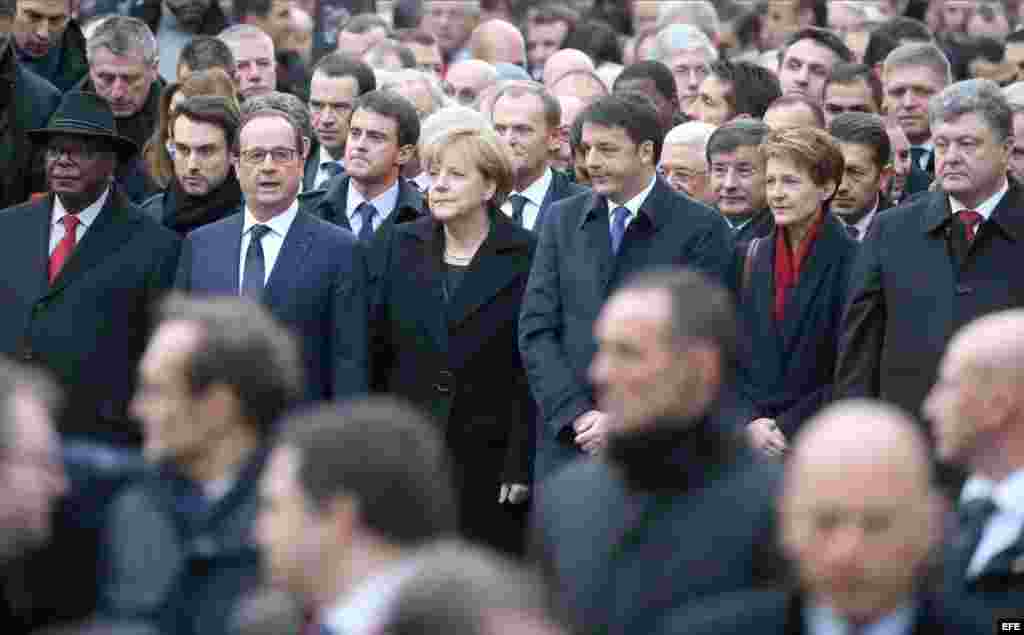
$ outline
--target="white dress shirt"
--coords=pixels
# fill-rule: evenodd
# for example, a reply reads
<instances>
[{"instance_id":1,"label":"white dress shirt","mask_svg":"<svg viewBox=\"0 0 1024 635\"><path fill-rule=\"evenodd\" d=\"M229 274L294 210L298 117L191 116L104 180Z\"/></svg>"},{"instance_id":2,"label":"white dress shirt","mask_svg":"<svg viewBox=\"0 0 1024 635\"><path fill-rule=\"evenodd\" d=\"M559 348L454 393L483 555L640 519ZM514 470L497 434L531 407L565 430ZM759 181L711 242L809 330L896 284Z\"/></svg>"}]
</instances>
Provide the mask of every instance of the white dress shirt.
<instances>
[{"instance_id":1,"label":"white dress shirt","mask_svg":"<svg viewBox=\"0 0 1024 635\"><path fill-rule=\"evenodd\" d=\"M523 209L523 228L533 230L540 213L540 208L550 188L553 178L552 170L548 166L541 176L521 192L513 191L508 198L517 193L526 199ZM511 202L507 199L500 209L509 217L513 217L513 208Z\"/></svg>"},{"instance_id":2,"label":"white dress shirt","mask_svg":"<svg viewBox=\"0 0 1024 635\"><path fill-rule=\"evenodd\" d=\"M80 221L76 229L75 244L80 244L87 230L95 221L105 204L110 192L109 186L95 202L78 213L77 216ZM62 203L59 196L55 196L51 219L51 227L48 253L52 255L57 246L64 237L66 232L62 218L68 213Z\"/></svg>"},{"instance_id":3,"label":"white dress shirt","mask_svg":"<svg viewBox=\"0 0 1024 635\"><path fill-rule=\"evenodd\" d=\"M344 168L344 160L332 158L325 147L321 146L319 149L319 159L317 171L314 180L312 190L320 189L332 176L325 168L326 164L335 163Z\"/></svg>"},{"instance_id":4,"label":"white dress shirt","mask_svg":"<svg viewBox=\"0 0 1024 635\"><path fill-rule=\"evenodd\" d=\"M969 579L981 573L990 561L1016 542L1024 531L1024 468L1014 472L1001 482L997 483L979 476L972 476L965 484L961 493L961 505L976 499L991 498L998 508L985 526L979 543L969 563L966 574Z\"/></svg>"},{"instance_id":5,"label":"white dress shirt","mask_svg":"<svg viewBox=\"0 0 1024 635\"><path fill-rule=\"evenodd\" d=\"M285 211L265 222L261 222L255 219L246 205L244 213L244 220L238 274L239 289L241 291L245 265L245 258L252 235L250 230L254 224L262 224L272 230L264 234L261 241L264 257L265 286L270 277L283 245L286 236L298 213L298 203L296 199Z\"/></svg>"},{"instance_id":6,"label":"white dress shirt","mask_svg":"<svg viewBox=\"0 0 1024 635\"><path fill-rule=\"evenodd\" d=\"M377 230L393 211L397 204L399 192L399 184L397 180L392 186L368 202L376 208L377 212L372 218L373 230ZM363 224L362 216L356 210L360 204L366 200L363 195L357 189L350 179L347 195L346 214L352 232L358 236Z\"/></svg>"},{"instance_id":7,"label":"white dress shirt","mask_svg":"<svg viewBox=\"0 0 1024 635\"><path fill-rule=\"evenodd\" d=\"M804 610L805 632L809 635L852 635L854 631L848 621L837 615L831 607L811 606ZM915 614L914 607L906 606L892 612L876 622L864 626L858 631L858 635L908 635L912 633Z\"/></svg>"},{"instance_id":8,"label":"white dress shirt","mask_svg":"<svg viewBox=\"0 0 1024 635\"><path fill-rule=\"evenodd\" d=\"M629 213L626 219L625 228L626 230L639 213L640 208L653 189L657 179L656 175L652 177L650 182L646 188L624 204L616 202L609 198L608 201L609 225L609 230L614 220L614 210L623 205Z\"/></svg>"},{"instance_id":9,"label":"white dress shirt","mask_svg":"<svg viewBox=\"0 0 1024 635\"><path fill-rule=\"evenodd\" d=\"M380 632L389 616L388 612L403 583L414 575L417 569L413 562L405 561L365 581L352 591L340 599L338 603L324 612L322 622L337 635L374 635Z\"/></svg>"},{"instance_id":10,"label":"white dress shirt","mask_svg":"<svg viewBox=\"0 0 1024 635\"><path fill-rule=\"evenodd\" d=\"M973 209L982 216L983 222L989 220L993 212L1000 202L1008 190L1008 182L1004 177L1002 186L996 193ZM965 209L969 209L967 206L951 195L950 194L949 199L951 211L954 215L958 212Z\"/></svg>"},{"instance_id":11,"label":"white dress shirt","mask_svg":"<svg viewBox=\"0 0 1024 635\"><path fill-rule=\"evenodd\" d=\"M424 171L409 180L414 183L420 191L425 197L432 184L432 179L428 172Z\"/></svg>"},{"instance_id":12,"label":"white dress shirt","mask_svg":"<svg viewBox=\"0 0 1024 635\"><path fill-rule=\"evenodd\" d=\"M926 172L929 161L934 156L934 144L930 141L923 144L911 146L911 150L916 149L924 150L924 154L920 156L919 165L920 169Z\"/></svg>"}]
</instances>

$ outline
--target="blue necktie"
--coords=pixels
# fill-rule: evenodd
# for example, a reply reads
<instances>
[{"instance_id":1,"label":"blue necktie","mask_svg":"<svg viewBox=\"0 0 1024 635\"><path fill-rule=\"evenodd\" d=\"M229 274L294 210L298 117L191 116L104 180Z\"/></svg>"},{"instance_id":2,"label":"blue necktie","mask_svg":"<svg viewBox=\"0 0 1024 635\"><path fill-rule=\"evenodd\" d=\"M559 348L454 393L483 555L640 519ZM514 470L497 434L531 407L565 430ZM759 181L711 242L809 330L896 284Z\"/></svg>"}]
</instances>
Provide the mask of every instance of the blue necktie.
<instances>
[{"instance_id":1,"label":"blue necktie","mask_svg":"<svg viewBox=\"0 0 1024 635\"><path fill-rule=\"evenodd\" d=\"M513 194L508 198L513 211L511 219L522 228L524 225L523 211L528 200L525 196L520 194Z\"/></svg>"},{"instance_id":2,"label":"blue necktie","mask_svg":"<svg viewBox=\"0 0 1024 635\"><path fill-rule=\"evenodd\" d=\"M250 242L247 249L244 264L241 293L243 296L257 300L261 297L265 283L265 270L264 253L261 242L264 235L269 232L270 228L264 225L257 224L252 226L250 230Z\"/></svg>"},{"instance_id":3,"label":"blue necktie","mask_svg":"<svg viewBox=\"0 0 1024 635\"><path fill-rule=\"evenodd\" d=\"M367 242L373 239L374 231L372 220L377 213L376 208L371 204L364 201L357 206L356 211L361 217L362 223L358 235L359 240Z\"/></svg>"},{"instance_id":4,"label":"blue necktie","mask_svg":"<svg viewBox=\"0 0 1024 635\"><path fill-rule=\"evenodd\" d=\"M626 222L629 217L630 213L626 207L621 206L616 208L612 213L612 219L610 231L611 237L611 243L613 254L617 254L621 245L627 227Z\"/></svg>"}]
</instances>

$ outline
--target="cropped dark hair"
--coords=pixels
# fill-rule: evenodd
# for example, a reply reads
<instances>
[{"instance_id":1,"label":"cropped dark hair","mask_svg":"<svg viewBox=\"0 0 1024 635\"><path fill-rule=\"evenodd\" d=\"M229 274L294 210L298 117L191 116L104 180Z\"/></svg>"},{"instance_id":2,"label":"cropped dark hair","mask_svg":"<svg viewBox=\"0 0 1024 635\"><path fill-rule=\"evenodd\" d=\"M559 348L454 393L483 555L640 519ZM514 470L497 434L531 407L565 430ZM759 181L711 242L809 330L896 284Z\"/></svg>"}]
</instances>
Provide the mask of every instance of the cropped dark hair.
<instances>
[{"instance_id":1,"label":"cropped dark hair","mask_svg":"<svg viewBox=\"0 0 1024 635\"><path fill-rule=\"evenodd\" d=\"M780 52L780 61L784 61L789 48L794 44L805 39L809 39L830 50L843 62L854 62L854 56L852 52L842 39L830 30L817 27L806 27L797 31L788 37Z\"/></svg>"},{"instance_id":2,"label":"cropped dark hair","mask_svg":"<svg viewBox=\"0 0 1024 635\"><path fill-rule=\"evenodd\" d=\"M886 129L885 120L878 115L870 113L848 112L839 115L833 119L829 126L829 134L838 142L867 146L872 149L875 165L880 169L884 168L891 160L891 142Z\"/></svg>"},{"instance_id":3,"label":"cropped dark hair","mask_svg":"<svg viewBox=\"0 0 1024 635\"><path fill-rule=\"evenodd\" d=\"M639 79L649 79L653 81L658 92L673 104L679 103L676 83L671 71L665 64L654 60L645 60L630 65L624 68L616 78L613 87L624 81Z\"/></svg>"},{"instance_id":4,"label":"cropped dark hair","mask_svg":"<svg viewBox=\"0 0 1024 635\"><path fill-rule=\"evenodd\" d=\"M455 523L455 507L446 452L435 423L415 408L392 397L369 397L337 405L324 405L304 414L293 417L286 423L279 445L295 449L299 457L297 479L306 497L317 511L325 511L334 500L343 497L355 498L361 525L388 541L404 547L415 547L451 533Z\"/></svg>"},{"instance_id":5,"label":"cropped dark hair","mask_svg":"<svg viewBox=\"0 0 1024 635\"><path fill-rule=\"evenodd\" d=\"M420 121L418 113L413 104L406 98L391 90L383 89L368 92L360 96L356 101L353 112L360 110L365 110L393 120L397 123L397 138L399 146L414 145L418 144L420 133Z\"/></svg>"},{"instance_id":6,"label":"cropped dark hair","mask_svg":"<svg viewBox=\"0 0 1024 635\"><path fill-rule=\"evenodd\" d=\"M920 20L904 16L895 16L877 26L874 31L889 37L901 44L908 40L913 41L930 42L934 41L934 35L925 23Z\"/></svg>"},{"instance_id":7,"label":"cropped dark hair","mask_svg":"<svg viewBox=\"0 0 1024 635\"><path fill-rule=\"evenodd\" d=\"M226 43L216 37L205 35L196 35L185 45L180 54L178 62L178 69L184 64L193 72L206 70L212 68L221 68L225 70L232 76L235 72L236 66L234 57L230 48Z\"/></svg>"},{"instance_id":8,"label":"cropped dark hair","mask_svg":"<svg viewBox=\"0 0 1024 635\"><path fill-rule=\"evenodd\" d=\"M733 61L721 59L712 62L709 72L723 82L729 83L730 87L726 94L726 99L733 111L733 116L745 114L755 118L761 118L771 103L783 94L776 74L758 64L745 61Z\"/></svg>"},{"instance_id":9,"label":"cropped dark hair","mask_svg":"<svg viewBox=\"0 0 1024 635\"><path fill-rule=\"evenodd\" d=\"M862 80L868 85L872 99L877 110L881 110L884 96L882 83L871 67L865 64L849 63L840 63L834 67L825 83L825 91L832 83L844 85L851 84Z\"/></svg>"},{"instance_id":10,"label":"cropped dark hair","mask_svg":"<svg viewBox=\"0 0 1024 635\"><path fill-rule=\"evenodd\" d=\"M758 147L770 131L769 127L761 121L752 119L738 119L727 123L719 127L711 134L706 145L706 157L708 164L712 164L712 157L719 154L732 152L742 147Z\"/></svg>"},{"instance_id":11,"label":"cropped dark hair","mask_svg":"<svg viewBox=\"0 0 1024 635\"><path fill-rule=\"evenodd\" d=\"M225 385L232 390L239 403L243 415L264 439L269 437L277 421L301 396L303 388L302 368L298 348L291 334L271 317L267 310L252 301L231 297L198 299L175 295L165 300L160 307L159 322L180 321L196 325L201 339L189 357L185 371L191 393L198 394L217 384Z\"/></svg>"},{"instance_id":12,"label":"cropped dark hair","mask_svg":"<svg viewBox=\"0 0 1024 635\"><path fill-rule=\"evenodd\" d=\"M362 94L376 89L376 79L372 68L361 60L355 59L338 52L334 52L323 57L313 67L311 76L319 72L329 78L341 78L350 76L356 79L358 94Z\"/></svg>"},{"instance_id":13,"label":"cropped dark hair","mask_svg":"<svg viewBox=\"0 0 1024 635\"><path fill-rule=\"evenodd\" d=\"M617 32L606 21L595 19L591 19L577 23L571 28L564 41L561 48L579 50L590 56L596 66L608 62L616 64L622 64L623 58L621 45L619 41Z\"/></svg>"},{"instance_id":14,"label":"cropped dark hair","mask_svg":"<svg viewBox=\"0 0 1024 635\"><path fill-rule=\"evenodd\" d=\"M654 158L660 157L664 137L666 133L659 121L658 114L649 98L645 100L639 100L624 94L600 97L585 108L579 115L577 119L581 126L587 122L606 127L623 128L632 142L638 146L647 141L653 142Z\"/></svg>"},{"instance_id":15,"label":"cropped dark hair","mask_svg":"<svg viewBox=\"0 0 1024 635\"><path fill-rule=\"evenodd\" d=\"M187 97L179 106L170 120L170 127L172 131L178 118L183 116L195 122L207 123L223 130L228 150L237 147L237 140L241 117L237 106L228 99L220 96L204 96Z\"/></svg>"},{"instance_id":16,"label":"cropped dark hair","mask_svg":"<svg viewBox=\"0 0 1024 635\"><path fill-rule=\"evenodd\" d=\"M233 0L234 13L239 22L244 22L244 18L250 15L265 17L271 10L273 4L272 0Z\"/></svg>"}]
</instances>

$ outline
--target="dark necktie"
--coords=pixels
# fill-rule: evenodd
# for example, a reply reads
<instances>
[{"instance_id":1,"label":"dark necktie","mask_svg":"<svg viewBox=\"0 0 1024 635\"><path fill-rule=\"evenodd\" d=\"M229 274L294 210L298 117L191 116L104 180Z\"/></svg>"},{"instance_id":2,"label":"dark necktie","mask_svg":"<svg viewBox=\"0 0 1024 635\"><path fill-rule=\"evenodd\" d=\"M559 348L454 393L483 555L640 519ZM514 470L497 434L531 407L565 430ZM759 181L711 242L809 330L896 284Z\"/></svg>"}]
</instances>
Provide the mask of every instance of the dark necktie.
<instances>
[{"instance_id":1,"label":"dark necktie","mask_svg":"<svg viewBox=\"0 0 1024 635\"><path fill-rule=\"evenodd\" d=\"M270 228L264 225L257 224L250 227L250 242L247 249L245 258L241 291L241 295L258 301L262 295L265 283L265 265L264 252L261 241L265 234L269 232Z\"/></svg>"},{"instance_id":2,"label":"dark necktie","mask_svg":"<svg viewBox=\"0 0 1024 635\"><path fill-rule=\"evenodd\" d=\"M76 237L77 227L80 223L80 219L75 214L67 214L61 219L65 228L65 233L51 255L48 270L48 276L51 286L60 272L73 253L76 243Z\"/></svg>"},{"instance_id":3,"label":"dark necktie","mask_svg":"<svg viewBox=\"0 0 1024 635\"><path fill-rule=\"evenodd\" d=\"M965 230L965 235L968 243L971 243L976 235L977 228L983 220L982 215L976 211L965 209L957 212L958 219L963 223Z\"/></svg>"},{"instance_id":4,"label":"dark necktie","mask_svg":"<svg viewBox=\"0 0 1024 635\"><path fill-rule=\"evenodd\" d=\"M922 169L922 170L926 170L926 164L922 166L922 158L929 153L929 150L923 147L911 147L911 156L913 163Z\"/></svg>"},{"instance_id":5,"label":"dark necktie","mask_svg":"<svg viewBox=\"0 0 1024 635\"><path fill-rule=\"evenodd\" d=\"M524 225L523 212L528 199L524 196L520 194L513 194L508 198L512 208L512 220L522 228Z\"/></svg>"},{"instance_id":6,"label":"dark necktie","mask_svg":"<svg viewBox=\"0 0 1024 635\"><path fill-rule=\"evenodd\" d=\"M357 205L356 212L361 218L362 223L358 235L359 240L367 242L373 239L374 231L372 220L377 215L377 209L371 204L365 201Z\"/></svg>"},{"instance_id":7,"label":"dark necktie","mask_svg":"<svg viewBox=\"0 0 1024 635\"><path fill-rule=\"evenodd\" d=\"M847 225L846 227L847 231L851 238L855 240L859 240L860 236L860 232L859 228L853 225Z\"/></svg>"},{"instance_id":8,"label":"dark necktie","mask_svg":"<svg viewBox=\"0 0 1024 635\"><path fill-rule=\"evenodd\" d=\"M342 172L342 167L339 163L335 162L328 162L321 165L321 169L327 174L329 178L336 176Z\"/></svg>"},{"instance_id":9,"label":"dark necktie","mask_svg":"<svg viewBox=\"0 0 1024 635\"><path fill-rule=\"evenodd\" d=\"M611 243L613 254L617 254L621 245L627 227L626 222L629 217L629 210L625 207L622 206L615 208L612 214L612 220L610 229L611 239Z\"/></svg>"},{"instance_id":10,"label":"dark necktie","mask_svg":"<svg viewBox=\"0 0 1024 635\"><path fill-rule=\"evenodd\" d=\"M963 563L965 572L984 534L984 530L989 520L996 511L998 506L989 497L971 500L963 504L958 512L959 520L959 535L957 539L957 544L964 556Z\"/></svg>"}]
</instances>

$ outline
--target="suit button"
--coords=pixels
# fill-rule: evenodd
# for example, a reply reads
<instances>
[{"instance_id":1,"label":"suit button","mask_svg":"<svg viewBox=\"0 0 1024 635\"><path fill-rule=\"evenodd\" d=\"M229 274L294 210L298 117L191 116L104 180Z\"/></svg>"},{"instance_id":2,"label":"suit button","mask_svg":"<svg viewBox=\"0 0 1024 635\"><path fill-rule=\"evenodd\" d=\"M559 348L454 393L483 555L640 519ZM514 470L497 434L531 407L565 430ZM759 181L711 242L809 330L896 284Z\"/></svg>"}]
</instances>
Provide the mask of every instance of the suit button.
<instances>
[{"instance_id":1,"label":"suit button","mask_svg":"<svg viewBox=\"0 0 1024 635\"><path fill-rule=\"evenodd\" d=\"M35 360L36 356L35 352L31 349L24 349L21 354L21 360L24 362L31 362Z\"/></svg>"},{"instance_id":2,"label":"suit button","mask_svg":"<svg viewBox=\"0 0 1024 635\"><path fill-rule=\"evenodd\" d=\"M438 380L434 385L435 391L442 394L449 394L453 391L454 377L450 371L445 370L439 372Z\"/></svg>"},{"instance_id":3,"label":"suit button","mask_svg":"<svg viewBox=\"0 0 1024 635\"><path fill-rule=\"evenodd\" d=\"M966 284L957 284L955 287L955 291L956 295L968 295L973 293L973 286Z\"/></svg>"}]
</instances>

